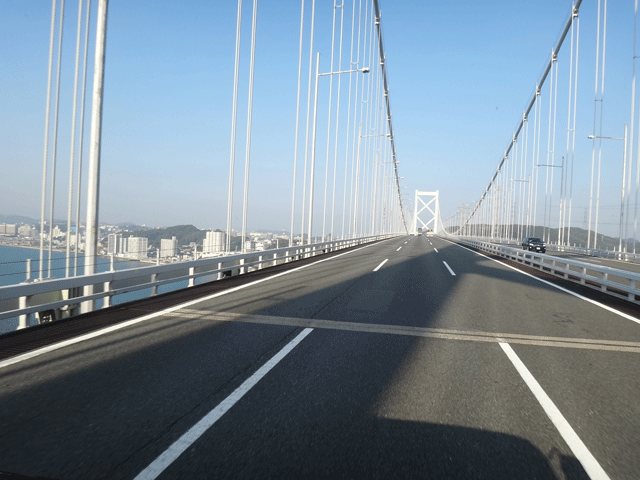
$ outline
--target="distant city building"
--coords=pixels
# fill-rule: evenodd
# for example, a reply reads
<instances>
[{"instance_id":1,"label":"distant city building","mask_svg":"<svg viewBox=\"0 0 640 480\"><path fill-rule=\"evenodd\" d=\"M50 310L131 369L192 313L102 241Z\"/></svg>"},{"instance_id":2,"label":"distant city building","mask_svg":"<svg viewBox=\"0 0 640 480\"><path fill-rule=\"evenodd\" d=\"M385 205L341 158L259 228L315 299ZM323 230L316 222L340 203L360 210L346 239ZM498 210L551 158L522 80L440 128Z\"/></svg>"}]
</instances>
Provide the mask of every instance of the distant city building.
<instances>
[{"instance_id":1,"label":"distant city building","mask_svg":"<svg viewBox=\"0 0 640 480\"><path fill-rule=\"evenodd\" d=\"M120 237L118 240L118 246L117 250L118 254L123 255L127 254L128 252L128 238L126 237Z\"/></svg>"},{"instance_id":2,"label":"distant city building","mask_svg":"<svg viewBox=\"0 0 640 480\"><path fill-rule=\"evenodd\" d=\"M127 239L128 252L127 257L135 259L140 259L147 258L148 239L143 237L134 237L132 236Z\"/></svg>"},{"instance_id":3,"label":"distant city building","mask_svg":"<svg viewBox=\"0 0 640 480\"><path fill-rule=\"evenodd\" d=\"M173 235L172 239L161 239L160 250L159 255L160 253L160 258L169 258L177 256L177 252L178 246L177 238Z\"/></svg>"},{"instance_id":4,"label":"distant city building","mask_svg":"<svg viewBox=\"0 0 640 480\"><path fill-rule=\"evenodd\" d=\"M218 253L225 251L226 238L226 234L218 229L214 231L207 231L205 239L203 241L203 254Z\"/></svg>"},{"instance_id":5,"label":"distant city building","mask_svg":"<svg viewBox=\"0 0 640 480\"><path fill-rule=\"evenodd\" d=\"M4 224L0 224L0 234L11 235L16 235L16 233L17 229L16 224L6 224L2 223Z\"/></svg>"},{"instance_id":6,"label":"distant city building","mask_svg":"<svg viewBox=\"0 0 640 480\"><path fill-rule=\"evenodd\" d=\"M246 241L245 244L245 249L247 252L251 252L255 250L256 243L253 241Z\"/></svg>"},{"instance_id":7,"label":"distant city building","mask_svg":"<svg viewBox=\"0 0 640 480\"><path fill-rule=\"evenodd\" d=\"M59 226L56 225L53 229L52 231L52 235L54 238L57 237L64 236L64 233L60 230Z\"/></svg>"},{"instance_id":8,"label":"distant city building","mask_svg":"<svg viewBox=\"0 0 640 480\"><path fill-rule=\"evenodd\" d=\"M121 244L122 234L112 234L114 233L108 235L107 250L107 254L112 255L116 255L123 252L120 250Z\"/></svg>"},{"instance_id":9,"label":"distant city building","mask_svg":"<svg viewBox=\"0 0 640 480\"><path fill-rule=\"evenodd\" d=\"M18 228L18 235L22 237L36 237L38 236L37 229L29 225L23 225L19 227Z\"/></svg>"},{"instance_id":10,"label":"distant city building","mask_svg":"<svg viewBox=\"0 0 640 480\"><path fill-rule=\"evenodd\" d=\"M107 238L107 254L109 255L113 255L117 254L117 246L118 248L116 236L115 234L109 234Z\"/></svg>"}]
</instances>

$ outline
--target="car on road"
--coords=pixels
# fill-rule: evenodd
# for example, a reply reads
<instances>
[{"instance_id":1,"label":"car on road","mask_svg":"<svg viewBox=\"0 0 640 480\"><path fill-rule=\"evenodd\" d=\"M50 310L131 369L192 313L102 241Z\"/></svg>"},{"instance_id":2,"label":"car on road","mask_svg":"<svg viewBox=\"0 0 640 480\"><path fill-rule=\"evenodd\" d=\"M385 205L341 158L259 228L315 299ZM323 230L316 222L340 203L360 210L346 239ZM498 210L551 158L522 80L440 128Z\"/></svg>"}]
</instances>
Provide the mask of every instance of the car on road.
<instances>
[{"instance_id":1,"label":"car on road","mask_svg":"<svg viewBox=\"0 0 640 480\"><path fill-rule=\"evenodd\" d=\"M546 252L546 246L542 240L538 237L525 237L521 245L524 250L533 251L544 253Z\"/></svg>"}]
</instances>

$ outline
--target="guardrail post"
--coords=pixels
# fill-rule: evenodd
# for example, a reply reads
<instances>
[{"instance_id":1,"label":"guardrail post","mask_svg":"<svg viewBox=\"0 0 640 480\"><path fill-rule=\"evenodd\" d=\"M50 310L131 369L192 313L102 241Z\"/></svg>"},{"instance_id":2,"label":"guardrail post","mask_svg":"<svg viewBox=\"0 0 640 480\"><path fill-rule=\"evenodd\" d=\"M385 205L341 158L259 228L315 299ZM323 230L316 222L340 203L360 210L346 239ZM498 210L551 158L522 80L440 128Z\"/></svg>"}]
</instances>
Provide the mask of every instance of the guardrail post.
<instances>
[{"instance_id":1,"label":"guardrail post","mask_svg":"<svg viewBox=\"0 0 640 480\"><path fill-rule=\"evenodd\" d=\"M290 261L289 254L290 254L289 250L286 250L285 253L285 258L284 262L287 263Z\"/></svg>"},{"instance_id":2,"label":"guardrail post","mask_svg":"<svg viewBox=\"0 0 640 480\"><path fill-rule=\"evenodd\" d=\"M276 266L277 264L277 258L278 254L276 253L274 253L273 256L273 266Z\"/></svg>"},{"instance_id":3,"label":"guardrail post","mask_svg":"<svg viewBox=\"0 0 640 480\"><path fill-rule=\"evenodd\" d=\"M581 267L581 273L580 284L585 285L586 283L586 278L585 280L587 268L585 267Z\"/></svg>"},{"instance_id":4,"label":"guardrail post","mask_svg":"<svg viewBox=\"0 0 640 480\"><path fill-rule=\"evenodd\" d=\"M601 290L602 292L606 292L607 286L603 283L606 282L608 279L608 273L604 273L603 271L602 276L602 281Z\"/></svg>"},{"instance_id":5,"label":"guardrail post","mask_svg":"<svg viewBox=\"0 0 640 480\"><path fill-rule=\"evenodd\" d=\"M245 258L241 258L243 259L240 259L240 264L241 266L239 274L244 274L246 270L244 266L245 262Z\"/></svg>"},{"instance_id":6,"label":"guardrail post","mask_svg":"<svg viewBox=\"0 0 640 480\"><path fill-rule=\"evenodd\" d=\"M28 327L28 315L24 314L26 315L20 315L19 318L19 324L18 329L23 329ZM27 307L27 298L28 297L24 296L19 298L19 308L22 309L26 309Z\"/></svg>"},{"instance_id":7,"label":"guardrail post","mask_svg":"<svg viewBox=\"0 0 640 480\"><path fill-rule=\"evenodd\" d=\"M223 262L218 262L218 269L217 280L221 280L223 277L222 266L223 268Z\"/></svg>"},{"instance_id":8,"label":"guardrail post","mask_svg":"<svg viewBox=\"0 0 640 480\"><path fill-rule=\"evenodd\" d=\"M103 300L103 309L111 306L111 295L106 295ZM104 291L106 292L110 292L111 288L110 287L110 281L106 281L108 282L104 282Z\"/></svg>"},{"instance_id":9,"label":"guardrail post","mask_svg":"<svg viewBox=\"0 0 640 480\"><path fill-rule=\"evenodd\" d=\"M151 292L151 296L156 296L158 292L158 286L156 285L155 284L152 288ZM157 279L157 274L152 274L151 277L151 283L156 283Z\"/></svg>"},{"instance_id":10,"label":"guardrail post","mask_svg":"<svg viewBox=\"0 0 640 480\"><path fill-rule=\"evenodd\" d=\"M262 260L263 262L263 255L259 255L258 258L258 270L261 270L263 267Z\"/></svg>"},{"instance_id":11,"label":"guardrail post","mask_svg":"<svg viewBox=\"0 0 640 480\"><path fill-rule=\"evenodd\" d=\"M193 276L195 273L195 267L190 267L189 269L189 273L190 277L188 283L188 287L192 287L195 286L195 279Z\"/></svg>"}]
</instances>

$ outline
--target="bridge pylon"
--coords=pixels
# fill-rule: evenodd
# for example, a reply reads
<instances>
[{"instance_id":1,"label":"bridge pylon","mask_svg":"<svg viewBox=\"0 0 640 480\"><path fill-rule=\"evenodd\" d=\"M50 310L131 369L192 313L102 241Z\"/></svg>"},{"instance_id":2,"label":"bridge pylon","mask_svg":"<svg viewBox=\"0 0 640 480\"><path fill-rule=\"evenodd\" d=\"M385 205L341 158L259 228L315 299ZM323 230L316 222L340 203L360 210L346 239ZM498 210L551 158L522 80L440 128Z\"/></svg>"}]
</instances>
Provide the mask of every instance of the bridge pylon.
<instances>
[{"instance_id":1,"label":"bridge pylon","mask_svg":"<svg viewBox=\"0 0 640 480\"><path fill-rule=\"evenodd\" d=\"M424 192L416 190L415 195L413 226L413 233L417 234L419 227L425 234L431 229L435 233L439 232L440 228L439 219L439 191L431 192ZM423 213L426 209L427 212Z\"/></svg>"}]
</instances>

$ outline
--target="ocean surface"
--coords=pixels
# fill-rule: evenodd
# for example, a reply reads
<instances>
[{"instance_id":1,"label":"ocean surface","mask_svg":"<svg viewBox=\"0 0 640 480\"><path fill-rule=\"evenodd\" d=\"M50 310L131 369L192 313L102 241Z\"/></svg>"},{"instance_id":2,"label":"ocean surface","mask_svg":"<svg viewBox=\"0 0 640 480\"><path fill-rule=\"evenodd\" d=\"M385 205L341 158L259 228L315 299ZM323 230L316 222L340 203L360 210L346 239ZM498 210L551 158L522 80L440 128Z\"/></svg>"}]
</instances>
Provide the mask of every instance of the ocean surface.
<instances>
[{"instance_id":1,"label":"ocean surface","mask_svg":"<svg viewBox=\"0 0 640 480\"><path fill-rule=\"evenodd\" d=\"M35 249L6 246L0 245L0 286L17 284L26 281L27 260L31 258L31 279L39 278L39 250ZM66 273L66 252L59 252L53 251L51 261L51 278L64 278ZM150 296L150 289L145 289L112 297L112 305L118 304ZM150 264L119 258L114 258L114 270L120 270L150 266ZM16 330L18 326L18 317L0 321L0 334ZM96 273L110 271L110 257L99 257L96 266ZM159 293L187 287L187 281L159 287ZM48 252L44 251L43 278L48 278ZM80 254L78 260L78 275L83 275L84 256ZM74 258L70 258L70 276L73 276ZM29 325L35 325L38 321L30 314ZM96 308L102 307L102 299L96 302Z\"/></svg>"}]
</instances>

